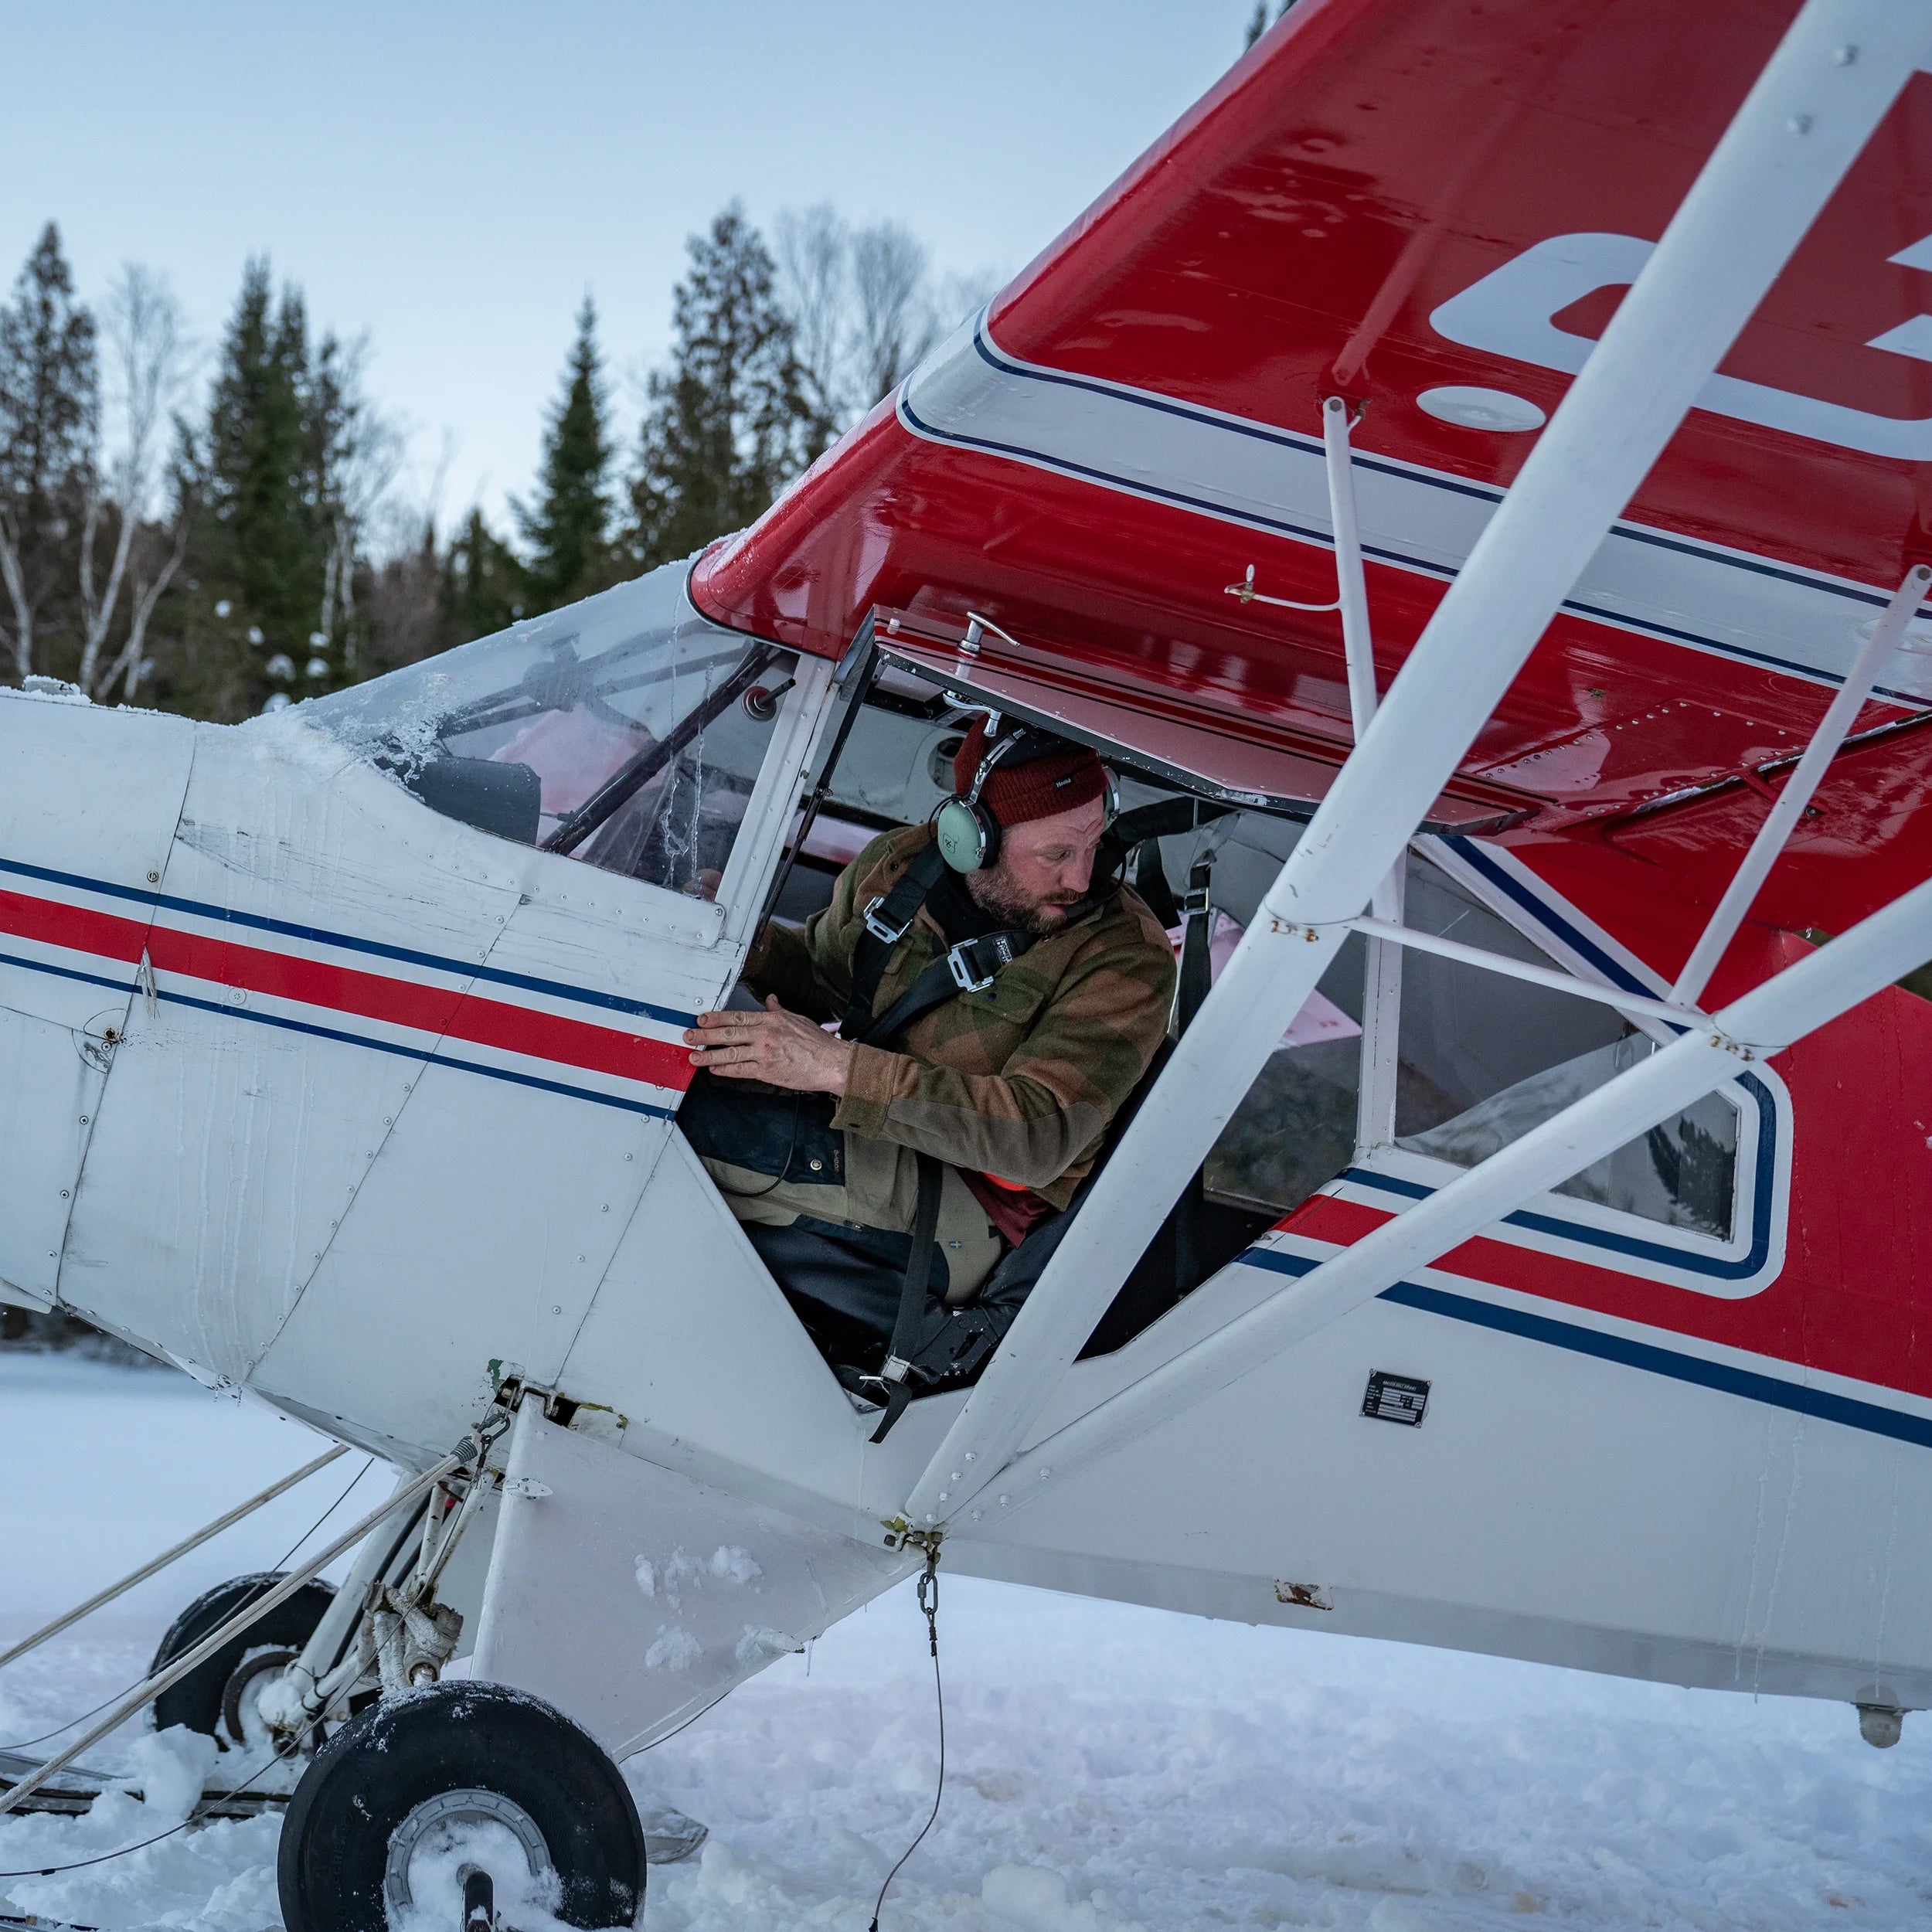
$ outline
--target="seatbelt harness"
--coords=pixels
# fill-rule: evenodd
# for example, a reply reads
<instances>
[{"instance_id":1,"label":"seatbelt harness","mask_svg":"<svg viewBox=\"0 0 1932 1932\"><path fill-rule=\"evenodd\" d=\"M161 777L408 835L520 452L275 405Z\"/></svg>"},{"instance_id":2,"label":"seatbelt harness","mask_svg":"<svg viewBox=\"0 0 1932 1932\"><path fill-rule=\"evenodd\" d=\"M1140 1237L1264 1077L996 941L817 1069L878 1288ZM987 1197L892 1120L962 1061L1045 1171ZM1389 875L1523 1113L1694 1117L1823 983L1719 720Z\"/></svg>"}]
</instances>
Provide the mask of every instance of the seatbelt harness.
<instances>
[{"instance_id":1,"label":"seatbelt harness","mask_svg":"<svg viewBox=\"0 0 1932 1932\"><path fill-rule=\"evenodd\" d=\"M865 930L855 947L851 995L839 1030L841 1038L869 1045L888 1044L926 1012L962 994L985 992L998 974L1034 944L1034 936L1019 929L1005 929L957 943L924 969L883 1014L874 1016L872 1005L891 957L946 869L936 844L923 849L889 893L870 900L863 910Z\"/></svg>"},{"instance_id":2,"label":"seatbelt harness","mask_svg":"<svg viewBox=\"0 0 1932 1932\"><path fill-rule=\"evenodd\" d=\"M871 900L863 909L864 930L855 945L851 994L838 1032L842 1039L881 1046L894 1040L920 1016L962 994L985 992L1001 971L1032 947L1036 935L1009 928L957 943L924 968L885 1012L875 1017L872 1008L891 957L946 869L936 842L921 849L889 892ZM982 1311L951 1310L938 1337L925 1337L944 1170L934 1156L917 1154L917 1194L910 1248L887 1358L878 1376L863 1379L885 1393L883 1410L871 1442L883 1442L913 1397L916 1376L922 1386L977 1368L1005 1331ZM951 1344L945 1369L919 1365L935 1341ZM1081 917L1096 901L1087 900L1070 910L1069 919Z\"/></svg>"},{"instance_id":3,"label":"seatbelt harness","mask_svg":"<svg viewBox=\"0 0 1932 1932\"><path fill-rule=\"evenodd\" d=\"M941 1165L934 1157L922 1153L917 1155L917 1196L910 1253L903 1281L893 1336L879 1378L886 1388L884 1411L871 1440L875 1444L883 1440L910 1401L913 1391L909 1379L919 1345L926 1305L931 1291L936 1236L944 1179Z\"/></svg>"}]
</instances>

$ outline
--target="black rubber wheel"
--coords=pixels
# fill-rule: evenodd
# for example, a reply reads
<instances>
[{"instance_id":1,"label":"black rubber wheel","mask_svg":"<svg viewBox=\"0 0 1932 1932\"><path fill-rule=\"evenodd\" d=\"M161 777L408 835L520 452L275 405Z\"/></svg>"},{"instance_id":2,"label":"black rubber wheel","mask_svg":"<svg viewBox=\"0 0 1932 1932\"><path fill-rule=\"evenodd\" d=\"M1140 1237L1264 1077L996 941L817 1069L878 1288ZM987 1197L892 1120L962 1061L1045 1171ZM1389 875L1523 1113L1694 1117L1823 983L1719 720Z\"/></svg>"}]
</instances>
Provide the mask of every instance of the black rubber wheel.
<instances>
[{"instance_id":1,"label":"black rubber wheel","mask_svg":"<svg viewBox=\"0 0 1932 1932\"><path fill-rule=\"evenodd\" d=\"M505 1685L460 1682L430 1685L386 1701L354 1718L324 1746L299 1784L281 1828L277 1885L287 1932L377 1932L407 1911L454 1916L461 1894L456 1853L489 1869L499 1905L507 1906L541 1873L546 1907L567 1924L587 1928L635 1925L642 1916L647 1847L634 1802L617 1765L587 1732L549 1706ZM451 1894L417 1896L415 1886L438 1885ZM477 1825L488 1827L487 1845L473 1832Z\"/></svg>"},{"instance_id":2,"label":"black rubber wheel","mask_svg":"<svg viewBox=\"0 0 1932 1932\"><path fill-rule=\"evenodd\" d=\"M155 1701L153 1713L156 1729L179 1725L213 1736L222 1750L242 1748L248 1741L242 1733L240 1706L250 1675L291 1662L307 1644L335 1596L333 1585L312 1580L223 1647ZM230 1579L196 1598L180 1614L163 1638L150 1668L151 1674L177 1658L281 1579L277 1573L266 1573Z\"/></svg>"}]
</instances>

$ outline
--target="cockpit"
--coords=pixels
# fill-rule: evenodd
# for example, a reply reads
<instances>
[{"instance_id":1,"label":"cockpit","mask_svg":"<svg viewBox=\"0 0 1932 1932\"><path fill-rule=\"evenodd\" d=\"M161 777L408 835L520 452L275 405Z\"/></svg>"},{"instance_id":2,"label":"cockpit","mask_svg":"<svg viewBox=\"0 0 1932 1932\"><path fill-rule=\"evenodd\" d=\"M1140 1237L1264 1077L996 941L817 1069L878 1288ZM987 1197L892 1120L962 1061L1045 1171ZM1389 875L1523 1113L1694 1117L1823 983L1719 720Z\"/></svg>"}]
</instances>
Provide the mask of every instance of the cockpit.
<instances>
[{"instance_id":1,"label":"cockpit","mask_svg":"<svg viewBox=\"0 0 1932 1932\"><path fill-rule=\"evenodd\" d=\"M566 856L662 891L715 899L724 882L750 896L733 928L746 940L763 915L800 923L828 901L838 869L879 831L923 821L951 789L952 758L977 712L1003 706L1096 746L1118 774L1125 876L1168 929L1182 965L1173 1030L1184 1028L1301 832L1321 789L1308 751L1175 716L1061 681L1046 659L1006 659L1003 672L893 623L865 639L863 672L828 680L818 663L712 623L691 603L682 565L302 708L427 807L497 836ZM1542 985L1425 951L1406 951L1377 996L1370 940L1352 936L1241 1101L1176 1213L1193 1216L1100 1325L1089 1352L1120 1346L1274 1223L1342 1178L1413 1197L1430 1191L1655 1049L1668 1030ZM1661 1125L1546 1196L1543 1220L1582 1251L1666 1240L1699 1267L1727 1265L1751 1244L1764 1097L1742 1080ZM1406 862L1406 923L1413 930L1543 968L1564 964L1551 920L1527 920L1448 794L1444 821L1417 838ZM815 779L794 763L756 837L770 848L733 860L783 719L795 726L785 757L819 744Z\"/></svg>"}]
</instances>

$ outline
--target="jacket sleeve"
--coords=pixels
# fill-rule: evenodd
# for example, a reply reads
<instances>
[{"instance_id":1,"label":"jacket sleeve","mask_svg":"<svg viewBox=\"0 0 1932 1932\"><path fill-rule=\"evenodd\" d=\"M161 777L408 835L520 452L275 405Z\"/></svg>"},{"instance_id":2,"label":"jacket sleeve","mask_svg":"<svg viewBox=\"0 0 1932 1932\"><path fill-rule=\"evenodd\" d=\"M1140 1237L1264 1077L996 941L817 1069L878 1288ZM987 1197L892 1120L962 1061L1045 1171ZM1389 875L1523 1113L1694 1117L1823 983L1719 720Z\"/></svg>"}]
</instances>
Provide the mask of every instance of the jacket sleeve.
<instances>
[{"instance_id":1,"label":"jacket sleeve","mask_svg":"<svg viewBox=\"0 0 1932 1932\"><path fill-rule=\"evenodd\" d=\"M930 1154L947 1163L1035 1189L1051 1187L1070 1167L1096 1151L1108 1125L1145 1073L1165 1034L1175 969L1169 949L1129 930L1073 964L1025 1039L997 1074L963 1074L862 1044L855 1047L845 1090L834 1117L835 1126Z\"/></svg>"}]
</instances>

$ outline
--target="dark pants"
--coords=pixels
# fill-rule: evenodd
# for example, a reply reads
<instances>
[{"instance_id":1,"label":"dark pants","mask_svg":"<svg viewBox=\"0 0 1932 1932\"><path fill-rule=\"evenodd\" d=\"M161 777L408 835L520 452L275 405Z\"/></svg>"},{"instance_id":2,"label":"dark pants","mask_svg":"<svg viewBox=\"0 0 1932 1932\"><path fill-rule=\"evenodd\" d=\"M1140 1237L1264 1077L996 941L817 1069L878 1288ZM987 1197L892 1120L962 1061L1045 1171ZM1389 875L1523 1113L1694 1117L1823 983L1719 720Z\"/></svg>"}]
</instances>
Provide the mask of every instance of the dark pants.
<instances>
[{"instance_id":1,"label":"dark pants","mask_svg":"<svg viewBox=\"0 0 1932 1932\"><path fill-rule=\"evenodd\" d=\"M909 1233L801 1214L781 1226L740 1217L744 1232L828 1360L862 1369L877 1369L894 1328L913 1248ZM845 1179L845 1136L830 1124L837 1102L830 1095L786 1094L725 1083L699 1071L680 1109L678 1123L699 1157L787 1184L787 1200L797 1200L799 1189L841 1189ZM944 1248L933 1243L927 1282L929 1302L943 1302L950 1280Z\"/></svg>"}]
</instances>

